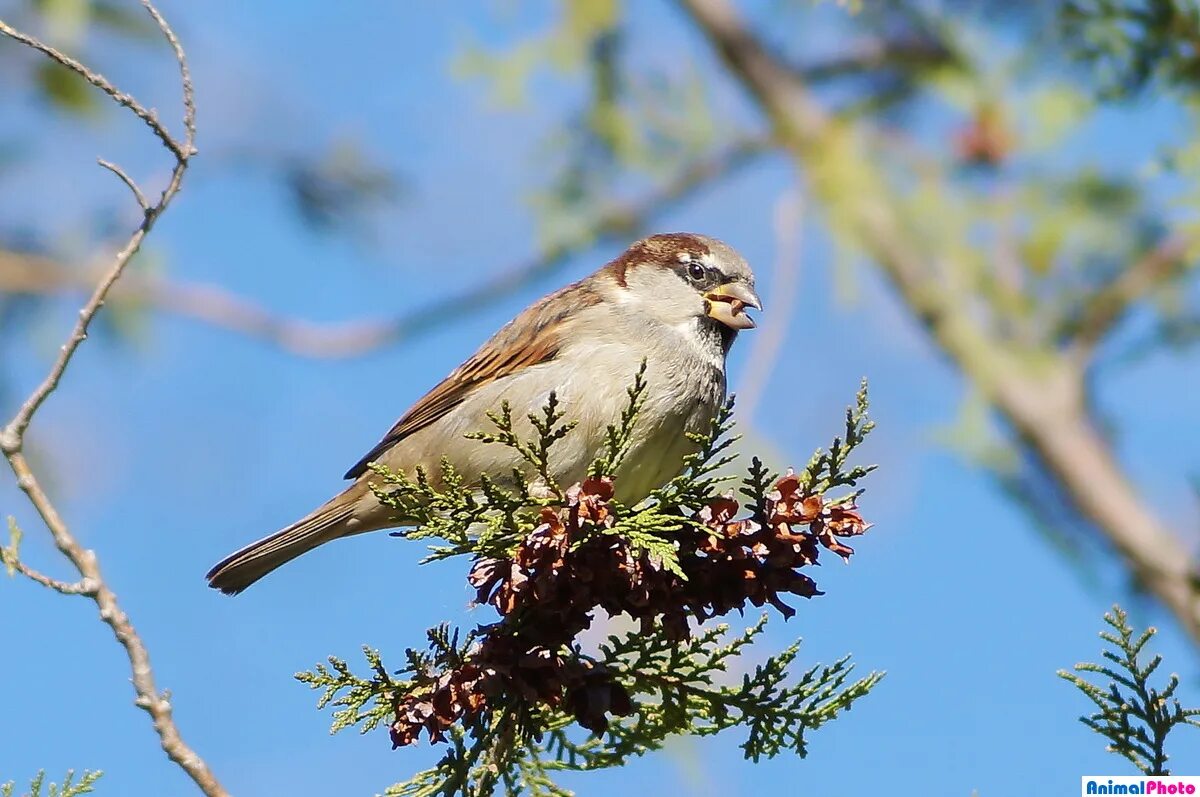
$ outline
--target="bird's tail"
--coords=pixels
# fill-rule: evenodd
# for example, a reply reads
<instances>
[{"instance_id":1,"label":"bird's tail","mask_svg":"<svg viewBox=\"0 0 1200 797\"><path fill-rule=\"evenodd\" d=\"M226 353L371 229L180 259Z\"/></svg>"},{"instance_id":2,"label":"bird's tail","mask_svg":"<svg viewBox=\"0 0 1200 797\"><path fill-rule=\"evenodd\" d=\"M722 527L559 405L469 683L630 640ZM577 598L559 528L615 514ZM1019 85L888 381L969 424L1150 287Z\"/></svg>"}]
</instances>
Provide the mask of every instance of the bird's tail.
<instances>
[{"instance_id":1,"label":"bird's tail","mask_svg":"<svg viewBox=\"0 0 1200 797\"><path fill-rule=\"evenodd\" d=\"M372 530L377 527L361 523L350 524L355 506L363 490L356 484L307 516L287 527L248 545L230 555L213 567L206 575L209 586L229 595L238 594L270 572L297 557L327 542L341 537Z\"/></svg>"}]
</instances>

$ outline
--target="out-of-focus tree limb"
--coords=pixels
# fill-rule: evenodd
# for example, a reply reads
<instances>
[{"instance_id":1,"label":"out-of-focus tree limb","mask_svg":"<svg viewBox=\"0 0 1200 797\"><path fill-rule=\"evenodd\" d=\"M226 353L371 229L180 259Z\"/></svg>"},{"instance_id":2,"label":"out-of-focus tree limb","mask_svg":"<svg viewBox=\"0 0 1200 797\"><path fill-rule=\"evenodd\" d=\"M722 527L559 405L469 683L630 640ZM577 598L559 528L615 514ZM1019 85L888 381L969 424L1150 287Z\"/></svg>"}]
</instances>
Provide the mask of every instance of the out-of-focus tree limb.
<instances>
[{"instance_id":1,"label":"out-of-focus tree limb","mask_svg":"<svg viewBox=\"0 0 1200 797\"><path fill-rule=\"evenodd\" d=\"M1143 256L1121 272L1109 283L1094 294L1087 302L1080 317L1068 326L1064 333L1074 356L1082 363L1101 340L1119 323L1131 306L1182 272L1186 265L1188 256L1195 253L1198 241L1194 236L1175 234L1165 238Z\"/></svg>"},{"instance_id":2,"label":"out-of-focus tree limb","mask_svg":"<svg viewBox=\"0 0 1200 797\"><path fill-rule=\"evenodd\" d=\"M405 341L434 328L439 323L495 303L562 267L573 255L601 241L629 237L704 186L732 173L773 147L766 139L747 139L684 167L678 174L636 201L612 204L597 215L584 231L478 284L466 292L424 305L420 310L393 318L324 324L283 316L218 286L174 281L162 277L130 273L113 289L112 300L132 301L261 340L295 354L313 357L351 357ZM82 292L94 285L97 274L65 267L46 257L0 250L0 293L52 296Z\"/></svg>"},{"instance_id":3,"label":"out-of-focus tree limb","mask_svg":"<svg viewBox=\"0 0 1200 797\"><path fill-rule=\"evenodd\" d=\"M140 223L95 282L70 333L46 375L0 431L0 449L16 477L17 486L25 493L50 535L57 549L77 571L81 580L73 584L47 576L19 561L17 547L19 534L12 524L13 542L3 550L4 565L39 584L64 594L83 594L95 603L101 621L108 626L128 658L136 705L148 712L163 751L207 797L228 797L226 792L202 758L185 743L175 722L168 695L158 690L147 649L101 572L96 554L82 546L39 481L24 454L27 430L44 403L58 387L79 348L88 335L90 325L154 225L181 188L183 176L195 151L195 108L192 84L185 54L176 35L150 0L141 2L172 49L179 68L182 91L184 136L176 138L152 111L79 62L0 21L0 33L27 46L76 73L147 124L174 157L174 165L165 188L155 203L149 202L134 180L119 167L102 161L101 165L114 173L131 190L143 212Z\"/></svg>"},{"instance_id":4,"label":"out-of-focus tree limb","mask_svg":"<svg viewBox=\"0 0 1200 797\"><path fill-rule=\"evenodd\" d=\"M869 39L856 43L837 55L822 61L798 66L793 69L804 79L813 82L872 72L888 68L903 68L908 69L938 66L952 59L954 54L944 43L932 38L916 36L896 39L880 38Z\"/></svg>"},{"instance_id":5,"label":"out-of-focus tree limb","mask_svg":"<svg viewBox=\"0 0 1200 797\"><path fill-rule=\"evenodd\" d=\"M802 263L805 204L805 197L795 190L789 190L776 200L773 221L775 240L771 313L750 343L742 378L736 389L739 412L744 419L753 423L755 414L786 341L789 327L794 317Z\"/></svg>"},{"instance_id":6,"label":"out-of-focus tree limb","mask_svg":"<svg viewBox=\"0 0 1200 797\"><path fill-rule=\"evenodd\" d=\"M988 398L1011 425L1017 436L1045 465L1079 512L1104 534L1132 574L1173 613L1187 633L1200 643L1200 591L1195 564L1179 538L1165 527L1143 503L1090 418L1084 401L1082 371L1066 356L1056 355L1036 361L988 334L971 314L965 301L951 293L927 265L931 260L905 228L883 175L878 172L858 130L824 110L795 72L775 58L744 24L728 0L679 0L680 5L771 121L778 139L804 166L815 194L835 209L840 221L873 257L905 303L939 345ZM853 186L839 185L823 167L832 152L855 167Z\"/></svg>"}]
</instances>

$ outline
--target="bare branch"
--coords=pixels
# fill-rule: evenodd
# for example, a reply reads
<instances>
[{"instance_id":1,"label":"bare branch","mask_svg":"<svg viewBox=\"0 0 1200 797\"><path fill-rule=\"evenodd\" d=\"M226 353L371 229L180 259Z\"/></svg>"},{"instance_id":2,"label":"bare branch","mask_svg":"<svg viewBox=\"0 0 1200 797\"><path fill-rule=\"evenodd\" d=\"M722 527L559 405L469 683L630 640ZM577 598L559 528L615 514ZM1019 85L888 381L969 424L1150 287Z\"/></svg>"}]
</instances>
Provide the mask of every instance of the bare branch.
<instances>
[{"instance_id":1,"label":"bare branch","mask_svg":"<svg viewBox=\"0 0 1200 797\"><path fill-rule=\"evenodd\" d=\"M20 574L41 585L65 595L95 595L96 585L88 579L70 583L50 577L27 565L20 558L20 545L22 533L14 517L9 516L8 523L10 534L10 545L0 547L0 563L8 572L9 576Z\"/></svg>"},{"instance_id":2,"label":"bare branch","mask_svg":"<svg viewBox=\"0 0 1200 797\"><path fill-rule=\"evenodd\" d=\"M179 160L163 199L145 215L142 223L115 257L111 266L100 280L82 309L71 333L46 377L21 406L14 417L0 435L0 451L11 456L21 451L24 434L35 413L57 387L71 359L80 345L86 338L90 324L112 288L138 249L155 220L178 189L187 160L183 158Z\"/></svg>"},{"instance_id":3,"label":"bare branch","mask_svg":"<svg viewBox=\"0 0 1200 797\"><path fill-rule=\"evenodd\" d=\"M78 595L92 597L96 595L97 589L95 584L86 578L70 583L51 578L29 567L22 562L18 561L14 565L15 570L30 579L46 587L65 595Z\"/></svg>"},{"instance_id":4,"label":"bare branch","mask_svg":"<svg viewBox=\"0 0 1200 797\"><path fill-rule=\"evenodd\" d=\"M172 716L172 707L166 695L157 689L147 649L102 576L95 553L81 546L34 474L23 452L26 431L39 409L58 386L80 345L86 338L91 323L154 224L178 192L194 148L194 97L184 52L169 25L149 0L142 3L157 23L173 49L181 71L186 136L183 144L178 143L150 112L130 96L117 90L110 82L73 59L0 21L0 31L72 70L144 121L175 156L176 161L164 191L155 205L149 205L132 180L120 168L102 162L131 188L143 209L142 221L98 280L46 377L20 406L15 416L0 432L0 447L16 477L18 487L24 492L46 526L58 550L70 561L82 578L77 586L52 579L16 561L15 543L11 557L5 552L5 562L38 582L67 594L87 594L96 603L101 620L108 625L128 657L137 705L148 712L166 756L183 770L207 797L224 797L228 795L204 762L182 739Z\"/></svg>"},{"instance_id":5,"label":"bare branch","mask_svg":"<svg viewBox=\"0 0 1200 797\"><path fill-rule=\"evenodd\" d=\"M195 120L196 109L194 98L194 90L188 62L178 37L162 15L150 0L141 0L142 5L154 20L173 50L180 73L182 97L184 112L185 142L183 147L185 158L197 153L194 144L196 135Z\"/></svg>"},{"instance_id":6,"label":"bare branch","mask_svg":"<svg viewBox=\"0 0 1200 797\"><path fill-rule=\"evenodd\" d=\"M102 167L112 172L130 189L143 213L148 213L150 210L150 206L140 188L121 167L103 159L98 159L98 164Z\"/></svg>"},{"instance_id":7,"label":"bare branch","mask_svg":"<svg viewBox=\"0 0 1200 797\"><path fill-rule=\"evenodd\" d=\"M1200 643L1200 588L1195 565L1183 544L1145 506L1087 414L1081 372L1069 358L1059 357L1033 367L1016 351L988 334L969 313L965 302L948 291L926 264L931 260L906 230L891 199L887 182L875 168L871 152L819 104L795 71L778 61L744 24L728 0L677 0L721 56L735 78L757 100L772 123L779 141L805 166L815 193L836 207L840 220L876 261L901 298L934 339L1011 424L1017 436L1044 464L1061 484L1076 510L1100 530L1142 585L1168 607L1193 639ZM853 191L848 191L821 168L832 152L855 167Z\"/></svg>"},{"instance_id":8,"label":"bare branch","mask_svg":"<svg viewBox=\"0 0 1200 797\"><path fill-rule=\"evenodd\" d=\"M43 54L81 77L105 93L118 104L128 109L148 126L169 150L178 158L186 159L191 153L182 146L159 121L155 112L144 107L133 96L121 91L102 75L88 68L78 61L53 48L34 37L16 30L0 19L0 33L5 35ZM143 4L150 8L150 4L144 0ZM189 84L187 94L191 93Z\"/></svg>"},{"instance_id":9,"label":"bare branch","mask_svg":"<svg viewBox=\"0 0 1200 797\"><path fill-rule=\"evenodd\" d=\"M65 595L78 595L92 597L96 595L97 585L86 577L75 582L68 582L52 578L29 566L16 557L16 552L9 549L0 549L0 556L3 560L3 564L14 573L18 573L43 586Z\"/></svg>"},{"instance_id":10,"label":"bare branch","mask_svg":"<svg viewBox=\"0 0 1200 797\"><path fill-rule=\"evenodd\" d=\"M770 148L766 140L754 139L736 144L710 157L696 161L644 197L629 204L614 204L602 211L584 232L500 273L465 292L427 305L420 311L386 319L323 324L282 316L218 286L170 281L153 275L129 274L114 290L111 298L139 301L153 307L271 343L286 351L309 357L356 357L382 347L408 341L435 328L445 320L493 304L565 265L570 257L602 240L625 237L635 233L701 187L730 174ZM44 257L0 251L0 292L51 295L77 291L94 284L94 274L71 271Z\"/></svg>"}]
</instances>

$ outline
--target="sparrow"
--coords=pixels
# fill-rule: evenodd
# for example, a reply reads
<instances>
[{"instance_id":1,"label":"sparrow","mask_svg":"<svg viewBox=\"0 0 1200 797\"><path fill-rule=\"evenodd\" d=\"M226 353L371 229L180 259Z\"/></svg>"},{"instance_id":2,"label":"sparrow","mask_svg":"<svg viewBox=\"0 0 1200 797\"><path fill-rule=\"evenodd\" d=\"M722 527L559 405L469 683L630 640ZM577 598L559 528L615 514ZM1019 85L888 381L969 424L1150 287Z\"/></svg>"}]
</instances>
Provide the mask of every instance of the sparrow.
<instances>
[{"instance_id":1,"label":"sparrow","mask_svg":"<svg viewBox=\"0 0 1200 797\"><path fill-rule=\"evenodd\" d=\"M370 485L378 480L372 462L413 477L419 467L436 483L444 457L470 486L486 475L508 474L528 466L512 448L468 438L468 434L494 428L487 415L509 403L516 433L528 440L536 437L526 416L543 411L552 392L573 428L550 449L550 472L561 486L580 482L604 446L607 428L618 422L629 401L627 389L644 362L646 387L628 451L613 475L617 500L633 506L681 471L685 457L697 448L686 433L706 433L725 398L725 359L739 331L756 326L745 308L761 309L750 266L733 248L714 238L692 233L667 233L645 237L591 275L538 300L501 329L476 352L410 408L374 448L344 475L353 484L306 517L229 555L206 574L210 587L234 595L290 560L329 541L365 532L412 525L378 500Z\"/></svg>"}]
</instances>

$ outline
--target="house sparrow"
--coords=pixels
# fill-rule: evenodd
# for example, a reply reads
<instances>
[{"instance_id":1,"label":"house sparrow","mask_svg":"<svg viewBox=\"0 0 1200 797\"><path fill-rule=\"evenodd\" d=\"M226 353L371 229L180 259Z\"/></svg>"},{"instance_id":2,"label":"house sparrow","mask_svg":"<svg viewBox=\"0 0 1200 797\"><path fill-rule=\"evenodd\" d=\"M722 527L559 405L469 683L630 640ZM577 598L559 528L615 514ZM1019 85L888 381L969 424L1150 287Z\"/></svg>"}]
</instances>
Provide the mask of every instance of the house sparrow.
<instances>
[{"instance_id":1,"label":"house sparrow","mask_svg":"<svg viewBox=\"0 0 1200 797\"><path fill-rule=\"evenodd\" d=\"M628 451L613 477L618 500L633 505L680 472L684 457L696 448L684 432L705 432L723 400L726 386L725 358L739 330L756 326L744 308L761 309L752 271L744 259L725 243L695 233L657 234L639 241L592 275L543 298L522 312L404 414L387 435L346 474L351 486L301 520L228 556L207 574L209 585L234 595L293 558L336 538L408 524L379 502L370 487L373 462L413 475L419 466L434 479L445 457L469 484L477 484L482 475L507 474L526 465L513 449L464 437L492 427L487 417L506 401L513 407L514 431L525 439L536 437L526 416L541 411L553 390L567 419L578 424L550 450L550 470L560 485L582 481L590 464L603 449L607 426L615 424L628 404L627 387L644 360L647 369L643 403Z\"/></svg>"}]
</instances>

